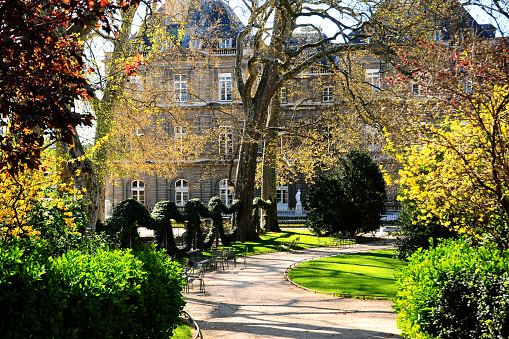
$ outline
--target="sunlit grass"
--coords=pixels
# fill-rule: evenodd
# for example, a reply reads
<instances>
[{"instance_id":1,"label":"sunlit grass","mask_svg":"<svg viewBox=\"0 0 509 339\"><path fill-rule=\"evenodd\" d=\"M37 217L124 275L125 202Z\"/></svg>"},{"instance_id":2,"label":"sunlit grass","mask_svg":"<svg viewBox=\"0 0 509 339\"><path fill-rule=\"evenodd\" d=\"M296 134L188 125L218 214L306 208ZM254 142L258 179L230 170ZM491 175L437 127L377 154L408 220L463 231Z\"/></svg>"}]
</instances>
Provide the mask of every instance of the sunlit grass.
<instances>
[{"instance_id":1,"label":"sunlit grass","mask_svg":"<svg viewBox=\"0 0 509 339\"><path fill-rule=\"evenodd\" d=\"M351 294L385 296L396 296L395 272L398 268L404 266L405 262L393 258L393 250L382 250L355 254L343 255L335 257L323 258L302 263L291 270L288 275L295 283L314 290L326 292Z\"/></svg>"},{"instance_id":2,"label":"sunlit grass","mask_svg":"<svg viewBox=\"0 0 509 339\"><path fill-rule=\"evenodd\" d=\"M192 337L191 327L184 321L182 319L178 324L178 325L175 329L173 335L169 338L172 339L188 339Z\"/></svg>"}]
</instances>

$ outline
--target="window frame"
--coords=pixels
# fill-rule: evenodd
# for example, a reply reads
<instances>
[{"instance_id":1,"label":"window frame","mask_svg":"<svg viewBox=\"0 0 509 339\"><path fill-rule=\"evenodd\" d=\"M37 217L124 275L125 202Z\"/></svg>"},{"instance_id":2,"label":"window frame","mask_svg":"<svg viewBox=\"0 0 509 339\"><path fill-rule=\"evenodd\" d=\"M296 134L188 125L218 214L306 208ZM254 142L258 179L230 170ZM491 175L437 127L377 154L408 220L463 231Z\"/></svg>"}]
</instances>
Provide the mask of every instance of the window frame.
<instances>
[{"instance_id":1,"label":"window frame","mask_svg":"<svg viewBox=\"0 0 509 339\"><path fill-rule=\"evenodd\" d=\"M419 84L411 84L411 95L414 96L421 96L421 85Z\"/></svg>"},{"instance_id":2,"label":"window frame","mask_svg":"<svg viewBox=\"0 0 509 339\"><path fill-rule=\"evenodd\" d=\"M233 39L231 38L224 38L226 39L222 39L219 46L220 49L229 49L233 48Z\"/></svg>"},{"instance_id":3,"label":"window frame","mask_svg":"<svg viewBox=\"0 0 509 339\"><path fill-rule=\"evenodd\" d=\"M278 186L276 192L276 196L277 210L288 210L289 206L289 193L288 186Z\"/></svg>"},{"instance_id":4,"label":"window frame","mask_svg":"<svg viewBox=\"0 0 509 339\"><path fill-rule=\"evenodd\" d=\"M130 185L131 193L131 199L133 199L139 202L144 205L145 205L145 196L146 198L145 189L145 183L141 180L137 179L132 181Z\"/></svg>"},{"instance_id":5,"label":"window frame","mask_svg":"<svg viewBox=\"0 0 509 339\"><path fill-rule=\"evenodd\" d=\"M219 73L218 78L218 100L222 102L227 102L232 101L232 83L233 79L232 77L232 73Z\"/></svg>"},{"instance_id":6,"label":"window frame","mask_svg":"<svg viewBox=\"0 0 509 339\"><path fill-rule=\"evenodd\" d=\"M287 88L288 87L281 87L280 92L280 103L284 104L288 103Z\"/></svg>"},{"instance_id":7,"label":"window frame","mask_svg":"<svg viewBox=\"0 0 509 339\"><path fill-rule=\"evenodd\" d=\"M188 79L187 74L183 74L179 73L180 74L175 74L173 75L174 87L174 102L187 102L188 98Z\"/></svg>"},{"instance_id":8,"label":"window frame","mask_svg":"<svg viewBox=\"0 0 509 339\"><path fill-rule=\"evenodd\" d=\"M326 103L330 103L334 102L334 87L332 86L324 86L322 89L322 102Z\"/></svg>"},{"instance_id":9,"label":"window frame","mask_svg":"<svg viewBox=\"0 0 509 339\"><path fill-rule=\"evenodd\" d=\"M174 136L177 147L180 148L180 152L182 153L183 152L183 148L184 138L187 132L186 128L183 126L179 125L173 127L174 131Z\"/></svg>"},{"instance_id":10,"label":"window frame","mask_svg":"<svg viewBox=\"0 0 509 339\"><path fill-rule=\"evenodd\" d=\"M229 180L228 178L224 178L219 181L219 196L220 198L226 206L230 206L233 202L234 198L234 187L229 184Z\"/></svg>"},{"instance_id":11,"label":"window frame","mask_svg":"<svg viewBox=\"0 0 509 339\"><path fill-rule=\"evenodd\" d=\"M219 136L218 140L219 146L219 154L227 155L228 154L232 154L233 152L233 131L231 126L227 126L225 125L223 126L219 126L220 131L219 132Z\"/></svg>"},{"instance_id":12,"label":"window frame","mask_svg":"<svg viewBox=\"0 0 509 339\"><path fill-rule=\"evenodd\" d=\"M185 179L181 178L176 180L175 180L174 184L175 196L175 204L179 207L184 207L190 197L189 181ZM178 183L182 183L179 186Z\"/></svg>"},{"instance_id":13,"label":"window frame","mask_svg":"<svg viewBox=\"0 0 509 339\"><path fill-rule=\"evenodd\" d=\"M381 83L380 79L381 81L380 69L366 69L365 74L366 78L366 82L370 84L373 91L378 92L380 91Z\"/></svg>"}]
</instances>

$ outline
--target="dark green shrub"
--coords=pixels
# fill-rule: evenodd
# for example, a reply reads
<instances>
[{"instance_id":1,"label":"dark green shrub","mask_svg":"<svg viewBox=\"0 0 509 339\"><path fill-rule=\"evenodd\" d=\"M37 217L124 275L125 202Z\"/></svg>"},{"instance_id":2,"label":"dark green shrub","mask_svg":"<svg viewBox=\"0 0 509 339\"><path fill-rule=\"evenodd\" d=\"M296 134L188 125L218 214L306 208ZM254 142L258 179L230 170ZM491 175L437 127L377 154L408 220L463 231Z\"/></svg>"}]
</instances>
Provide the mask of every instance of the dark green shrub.
<instances>
[{"instance_id":1,"label":"dark green shrub","mask_svg":"<svg viewBox=\"0 0 509 339\"><path fill-rule=\"evenodd\" d=\"M437 218L433 218L425 222L419 219L419 213L418 209L411 207L412 206L404 201L397 223L400 229L400 231L396 239L396 257L400 259L405 259L415 252L418 248L426 249L430 248L430 244L436 244L438 239L456 238L458 233L442 225ZM433 241L429 242L431 238Z\"/></svg>"},{"instance_id":2,"label":"dark green shrub","mask_svg":"<svg viewBox=\"0 0 509 339\"><path fill-rule=\"evenodd\" d=\"M398 296L394 306L398 313L397 324L406 338L509 338L509 263L507 253L502 254L499 250L489 246L475 247L463 240L448 239L444 241L434 248L427 250L418 249L410 258L408 266L404 268L398 278Z\"/></svg>"},{"instance_id":3,"label":"dark green shrub","mask_svg":"<svg viewBox=\"0 0 509 339\"><path fill-rule=\"evenodd\" d=\"M372 160L367 152L357 151L351 151L340 159L338 167L319 176L307 195L303 200L305 207L308 211L308 226L318 233L330 233L347 232L352 233L374 231L380 227L380 217L384 210L386 195L385 183L381 172L377 164Z\"/></svg>"},{"instance_id":4,"label":"dark green shrub","mask_svg":"<svg viewBox=\"0 0 509 339\"><path fill-rule=\"evenodd\" d=\"M38 256L36 250L29 252L13 245L0 247L0 326L2 330L0 337L23 338L168 338L184 304L181 292L183 282L180 276L180 266L168 259L165 253L148 249L141 251L98 249L94 254L84 254L77 251L69 251L57 258L50 258L46 261L44 256Z\"/></svg>"}]
</instances>

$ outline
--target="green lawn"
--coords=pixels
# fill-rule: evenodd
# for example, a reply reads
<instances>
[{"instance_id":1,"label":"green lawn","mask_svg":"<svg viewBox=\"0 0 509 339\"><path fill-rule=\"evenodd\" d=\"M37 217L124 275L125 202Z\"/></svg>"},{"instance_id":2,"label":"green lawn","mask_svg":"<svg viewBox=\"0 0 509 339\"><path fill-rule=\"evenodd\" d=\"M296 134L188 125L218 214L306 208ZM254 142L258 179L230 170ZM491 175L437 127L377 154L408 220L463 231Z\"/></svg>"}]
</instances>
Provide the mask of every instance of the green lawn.
<instances>
[{"instance_id":1,"label":"green lawn","mask_svg":"<svg viewBox=\"0 0 509 339\"><path fill-rule=\"evenodd\" d=\"M277 252L280 242L288 242L295 239L296 237L300 237L297 249L302 249L307 248L318 247L318 241L317 236L310 231L304 230L287 231L270 233L260 235L261 240L254 242L243 242L245 243L235 242L229 247L233 247L238 255L244 254L248 246L248 255L253 255L273 252ZM323 236L321 240L325 240Z\"/></svg>"},{"instance_id":2,"label":"green lawn","mask_svg":"<svg viewBox=\"0 0 509 339\"><path fill-rule=\"evenodd\" d=\"M395 273L397 268L406 265L404 261L393 259L393 250L383 250L319 259L305 262L297 266L290 271L288 275L295 283L314 290L326 292L352 294L384 296L396 296Z\"/></svg>"},{"instance_id":3,"label":"green lawn","mask_svg":"<svg viewBox=\"0 0 509 339\"><path fill-rule=\"evenodd\" d=\"M192 334L190 326L183 320L181 320L178 324L178 325L175 329L173 335L169 338L174 339L188 339L192 337Z\"/></svg>"},{"instance_id":4,"label":"green lawn","mask_svg":"<svg viewBox=\"0 0 509 339\"><path fill-rule=\"evenodd\" d=\"M301 230L289 230L281 232L273 232L260 235L261 241L239 243L241 242L235 242L229 247L233 247L238 256L244 255L247 246L248 248L248 256L272 252L277 252L280 242L287 242L293 240L297 237L301 237L296 250L308 248L318 247L318 239L316 235L306 229ZM372 242L375 239L368 237L355 237L357 243ZM326 240L328 237L323 236L320 240ZM218 247L219 251L222 247Z\"/></svg>"}]
</instances>

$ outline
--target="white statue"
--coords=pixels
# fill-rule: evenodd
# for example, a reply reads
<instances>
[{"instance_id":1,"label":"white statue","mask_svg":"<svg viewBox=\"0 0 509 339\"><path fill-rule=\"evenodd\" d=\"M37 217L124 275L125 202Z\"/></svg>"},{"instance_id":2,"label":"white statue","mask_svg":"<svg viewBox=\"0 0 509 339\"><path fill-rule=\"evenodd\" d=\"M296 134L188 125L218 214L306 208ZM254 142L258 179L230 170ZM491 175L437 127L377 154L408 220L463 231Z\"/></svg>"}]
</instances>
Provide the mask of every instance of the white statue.
<instances>
[{"instance_id":1,"label":"white statue","mask_svg":"<svg viewBox=\"0 0 509 339\"><path fill-rule=\"evenodd\" d=\"M297 192L295 197L296 201L296 205L295 210L299 212L303 211L302 210L302 204L300 199L301 195L301 192L299 188L298 192Z\"/></svg>"}]
</instances>

